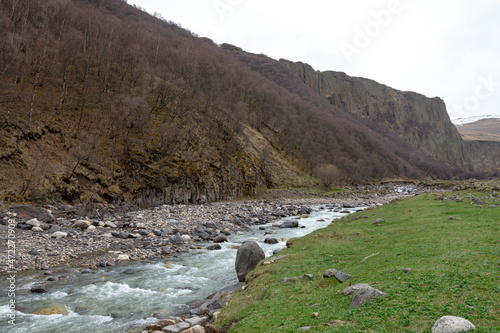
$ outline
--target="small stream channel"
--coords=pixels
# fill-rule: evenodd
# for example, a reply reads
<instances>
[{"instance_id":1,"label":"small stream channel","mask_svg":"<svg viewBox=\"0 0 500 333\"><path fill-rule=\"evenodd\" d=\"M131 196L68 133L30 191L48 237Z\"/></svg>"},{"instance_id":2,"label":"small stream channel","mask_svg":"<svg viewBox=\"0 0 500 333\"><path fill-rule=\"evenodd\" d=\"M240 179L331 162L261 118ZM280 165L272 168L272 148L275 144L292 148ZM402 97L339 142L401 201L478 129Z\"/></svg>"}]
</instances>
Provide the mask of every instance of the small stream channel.
<instances>
[{"instance_id":1,"label":"small stream channel","mask_svg":"<svg viewBox=\"0 0 500 333\"><path fill-rule=\"evenodd\" d=\"M123 332L135 328L142 328L157 321L153 314L174 315L186 312L186 303L206 297L220 289L237 282L234 266L237 249L231 249L231 245L241 245L244 241L253 240L260 244L267 256L272 255L275 250L284 248L286 239L300 237L329 225L332 220L343 217L347 214L336 212L328 206L315 206L308 218L300 219L300 226L305 228L285 229L277 228L270 224L261 226L253 226L244 232L228 236L229 242L221 244L222 250L217 251L193 250L177 258L169 258L162 261L136 263L124 266L94 270L89 274L81 274L82 269L59 271L53 270L51 276L57 276L59 280L51 283L49 292L41 294L30 293L31 284L47 281L47 277L42 271L26 276L19 276L17 280L16 305L20 311L16 311L16 326L8 325L9 300L7 296L8 282L4 278L0 283L0 332L42 332L46 333L57 332ZM53 306L61 306L67 310L68 315L38 315L32 314L40 309ZM262 243L267 236L283 240L278 244L270 245ZM260 227L277 232L264 237L264 232ZM293 216L277 221L293 220ZM363 208L348 209L351 213ZM212 245L200 243L201 246Z\"/></svg>"}]
</instances>

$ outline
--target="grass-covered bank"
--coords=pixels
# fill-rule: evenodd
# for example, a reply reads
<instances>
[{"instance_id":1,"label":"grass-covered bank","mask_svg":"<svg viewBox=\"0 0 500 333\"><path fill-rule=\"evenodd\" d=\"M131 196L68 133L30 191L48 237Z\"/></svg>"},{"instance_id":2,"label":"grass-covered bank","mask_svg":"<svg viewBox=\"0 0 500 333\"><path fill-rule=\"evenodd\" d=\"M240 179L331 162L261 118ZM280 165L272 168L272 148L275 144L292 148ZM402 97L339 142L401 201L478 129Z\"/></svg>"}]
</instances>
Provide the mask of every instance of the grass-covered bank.
<instances>
[{"instance_id":1,"label":"grass-covered bank","mask_svg":"<svg viewBox=\"0 0 500 333\"><path fill-rule=\"evenodd\" d=\"M430 332L435 321L446 314L469 319L480 332L500 332L500 217L498 201L498 187L490 185L478 191L472 188L436 195L427 194L404 200L372 210L358 213L337 221L329 227L294 241L291 247L279 253L291 255L271 265L261 266L253 272L246 290L236 293L229 304L221 313L220 327L234 321L231 332L295 332L299 327L312 326L312 332ZM347 309L353 296L344 296L338 293L349 284L368 283L388 295L374 300L359 308ZM333 279L323 279L323 272L333 267L355 276L342 284ZM281 279L299 276L312 273L313 279L300 278L294 283L280 284ZM373 223L378 219L383 219L379 226ZM407 274L402 271L406 268L412 268Z\"/></svg>"}]
</instances>

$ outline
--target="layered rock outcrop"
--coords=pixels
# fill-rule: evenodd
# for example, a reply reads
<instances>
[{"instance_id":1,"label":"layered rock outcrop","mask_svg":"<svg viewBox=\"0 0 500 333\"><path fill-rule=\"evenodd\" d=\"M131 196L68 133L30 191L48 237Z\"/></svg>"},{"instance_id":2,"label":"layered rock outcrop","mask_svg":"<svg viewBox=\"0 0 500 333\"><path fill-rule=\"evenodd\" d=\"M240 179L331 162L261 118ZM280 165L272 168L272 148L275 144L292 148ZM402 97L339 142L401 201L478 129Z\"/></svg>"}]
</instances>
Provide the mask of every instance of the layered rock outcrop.
<instances>
[{"instance_id":1,"label":"layered rock outcrop","mask_svg":"<svg viewBox=\"0 0 500 333\"><path fill-rule=\"evenodd\" d=\"M472 163L474 171L496 172L496 174L500 173L500 142L492 141L467 141L465 142L469 149L472 159Z\"/></svg>"},{"instance_id":2,"label":"layered rock outcrop","mask_svg":"<svg viewBox=\"0 0 500 333\"><path fill-rule=\"evenodd\" d=\"M405 140L431 157L451 165L470 169L471 165L468 149L457 130L450 120L444 101L439 98L429 98L423 95L412 92L399 91L371 80L357 77L351 77L341 72L328 71L324 72L316 71L308 64L280 59L281 63L285 65L307 85L313 89L320 95L328 99L330 103L347 112L355 114L361 117L369 118L379 124L385 126Z\"/></svg>"}]
</instances>

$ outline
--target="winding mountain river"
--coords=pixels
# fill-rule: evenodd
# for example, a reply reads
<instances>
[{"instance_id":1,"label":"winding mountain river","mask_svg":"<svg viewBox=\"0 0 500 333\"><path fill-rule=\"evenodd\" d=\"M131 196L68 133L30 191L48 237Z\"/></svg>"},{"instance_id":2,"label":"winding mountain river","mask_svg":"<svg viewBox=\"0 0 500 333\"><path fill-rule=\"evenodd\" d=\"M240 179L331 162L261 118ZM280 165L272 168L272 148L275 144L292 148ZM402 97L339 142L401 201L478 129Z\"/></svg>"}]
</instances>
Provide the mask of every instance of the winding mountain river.
<instances>
[{"instance_id":1,"label":"winding mountain river","mask_svg":"<svg viewBox=\"0 0 500 333\"><path fill-rule=\"evenodd\" d=\"M277 228L270 224L262 226L253 226L244 232L228 236L229 243L221 244L222 250L217 251L193 250L179 257L162 261L137 263L124 266L95 270L88 274L82 274L82 269L61 271L53 270L51 276L57 276L59 280L52 283L49 292L41 294L31 293L30 288L35 282L44 282L47 278L42 271L17 279L16 305L19 309L16 313L16 326L8 325L9 300L7 296L8 282L4 278L0 283L0 304L0 332L46 332L123 332L135 328L142 328L157 321L155 317L184 313L188 309L184 304L207 296L222 288L237 282L234 266L237 251L230 245L241 245L244 241L253 240L260 244L267 256L272 255L274 251L285 247L285 239L303 236L315 230L328 226L332 220L339 218L347 214L334 212L332 208L316 206L308 218L300 219L300 226L305 228L285 229ZM53 306L59 306L68 311L66 315L57 314L48 316L32 314L40 309ZM270 245L262 243L266 237L271 237L283 240L278 244ZM261 227L277 233L265 236ZM352 212L364 208L352 208ZM280 221L294 219L289 217Z\"/></svg>"}]
</instances>

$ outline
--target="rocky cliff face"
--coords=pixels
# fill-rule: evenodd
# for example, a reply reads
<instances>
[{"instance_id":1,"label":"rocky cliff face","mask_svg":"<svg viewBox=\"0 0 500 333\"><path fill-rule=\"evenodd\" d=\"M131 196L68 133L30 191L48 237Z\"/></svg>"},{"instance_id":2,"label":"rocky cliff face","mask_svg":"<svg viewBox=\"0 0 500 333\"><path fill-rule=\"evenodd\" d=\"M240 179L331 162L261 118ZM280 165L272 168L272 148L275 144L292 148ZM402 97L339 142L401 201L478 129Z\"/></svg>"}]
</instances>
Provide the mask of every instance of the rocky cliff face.
<instances>
[{"instance_id":1,"label":"rocky cliff face","mask_svg":"<svg viewBox=\"0 0 500 333\"><path fill-rule=\"evenodd\" d=\"M439 98L429 98L413 92L404 92L396 90L371 80L349 76L344 73L329 71L325 72L315 71L310 65L299 62L292 62L282 59L279 61L284 64L307 85L326 98L334 105L345 111L362 117L366 117L388 128L415 147L420 149L429 156L451 165L470 169L471 163L467 148L457 130L450 120L444 101Z\"/></svg>"},{"instance_id":2,"label":"rocky cliff face","mask_svg":"<svg viewBox=\"0 0 500 333\"><path fill-rule=\"evenodd\" d=\"M465 142L469 149L472 159L472 163L474 171L485 172L491 172L494 177L500 175L500 142L492 141L467 141Z\"/></svg>"}]
</instances>

